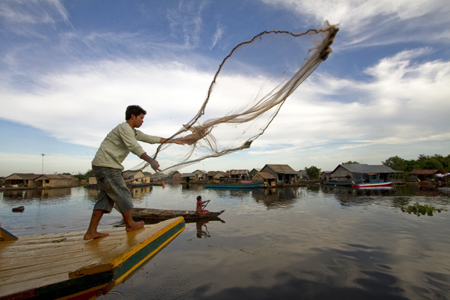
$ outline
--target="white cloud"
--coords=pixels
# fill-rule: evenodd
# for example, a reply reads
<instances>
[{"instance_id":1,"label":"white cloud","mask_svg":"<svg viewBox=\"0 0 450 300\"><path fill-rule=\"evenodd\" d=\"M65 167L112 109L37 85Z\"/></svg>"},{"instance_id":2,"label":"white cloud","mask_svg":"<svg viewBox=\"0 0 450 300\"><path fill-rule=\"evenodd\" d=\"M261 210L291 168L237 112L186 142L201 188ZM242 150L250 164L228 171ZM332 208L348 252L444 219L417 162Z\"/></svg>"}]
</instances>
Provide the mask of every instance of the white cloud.
<instances>
[{"instance_id":1,"label":"white cloud","mask_svg":"<svg viewBox=\"0 0 450 300\"><path fill-rule=\"evenodd\" d=\"M422 153L418 143L432 143L440 141L442 145L448 145L450 124L448 120L450 87L450 63L441 61L417 62L421 55L428 53L427 48L401 52L381 60L366 70L369 80L363 81L335 78L325 73L316 73L308 80L290 97L264 135L259 138L248 151L242 151L242 155L251 155L253 160L262 162L271 156L295 156L308 150L316 153L329 152L331 147L338 152L366 158L373 149L390 145L397 149L415 146L417 152ZM0 117L16 121L14 112L26 107L21 116L21 122L41 129L62 140L78 144L97 147L109 130L124 120L124 110L128 104L139 104L148 111L142 130L147 133L162 136L170 136L196 114L203 101L213 74L202 72L179 62L168 63L149 61L130 62L120 61L103 61L96 64L80 66L65 73L52 73L41 78L41 88L31 94L3 87L3 99L10 104L0 111ZM242 76L232 79L221 78L227 92L226 101L219 96L207 108L208 112L219 116L228 112L240 102L232 104L233 94L244 96L257 81ZM226 140L226 132L215 136L221 141ZM180 150L172 147L169 153L180 155ZM389 154L382 159L403 154L398 152ZM147 151L153 152L157 146L146 146ZM339 99L351 99L356 94L360 95L356 99L343 101ZM280 150L273 145L284 145ZM444 148L437 153L446 154ZM226 86L235 86L233 91ZM169 159L163 155L162 159Z\"/></svg>"},{"instance_id":2,"label":"white cloud","mask_svg":"<svg viewBox=\"0 0 450 300\"><path fill-rule=\"evenodd\" d=\"M0 117L8 120L17 121L14 112L26 107L21 116L20 122L41 129L62 140L89 146L98 146L100 141L113 126L124 121L124 113L127 106L131 104L141 104L148 112L143 128L157 135L167 135L176 131L196 113L202 103L211 75L195 71L184 65L174 63L134 62L136 63L103 61L96 64L82 66L70 70L66 73L53 73L39 78L41 88L30 93L15 90L3 86L2 96L3 100L11 104L1 110Z\"/></svg>"},{"instance_id":3,"label":"white cloud","mask_svg":"<svg viewBox=\"0 0 450 300\"><path fill-rule=\"evenodd\" d=\"M217 43L221 38L223 34L224 30L220 27L217 27L217 28L213 36L212 44L210 48L210 50L214 48Z\"/></svg>"},{"instance_id":4,"label":"white cloud","mask_svg":"<svg viewBox=\"0 0 450 300\"><path fill-rule=\"evenodd\" d=\"M177 36L182 36L185 43L183 44L188 48L192 48L198 46L200 39L200 35L202 28L203 21L202 20L201 14L204 8L208 3L205 1L195 1L191 2L187 1L180 1L175 9L169 9L166 16L169 22L171 30L172 35Z\"/></svg>"},{"instance_id":5,"label":"white cloud","mask_svg":"<svg viewBox=\"0 0 450 300\"><path fill-rule=\"evenodd\" d=\"M39 33L35 28L41 25L47 25L55 26L57 22L62 21L70 24L67 11L61 3L57 0L6 0L0 2L0 17L3 21L3 25L13 32L24 35L40 36L41 38L45 38L45 36Z\"/></svg>"},{"instance_id":6,"label":"white cloud","mask_svg":"<svg viewBox=\"0 0 450 300\"><path fill-rule=\"evenodd\" d=\"M265 4L280 6L295 12L300 16L310 16L318 23L328 20L332 24L340 24L340 37L342 41L338 43L339 47L366 47L372 45L394 44L403 41L416 41L420 42L429 41L448 44L450 40L450 20L447 16L450 11L450 7L447 0L347 0L340 1L326 0L308 0L304 1L288 0L262 0Z\"/></svg>"}]
</instances>

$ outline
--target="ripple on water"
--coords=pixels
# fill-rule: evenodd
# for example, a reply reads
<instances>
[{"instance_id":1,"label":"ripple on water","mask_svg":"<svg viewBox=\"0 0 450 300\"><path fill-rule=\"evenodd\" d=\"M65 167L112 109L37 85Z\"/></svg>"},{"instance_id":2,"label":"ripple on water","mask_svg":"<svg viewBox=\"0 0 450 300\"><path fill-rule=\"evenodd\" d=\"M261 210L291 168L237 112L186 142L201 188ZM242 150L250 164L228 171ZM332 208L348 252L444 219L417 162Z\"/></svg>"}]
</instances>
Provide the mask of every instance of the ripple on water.
<instances>
[{"instance_id":1,"label":"ripple on water","mask_svg":"<svg viewBox=\"0 0 450 300\"><path fill-rule=\"evenodd\" d=\"M148 289L143 296L141 296L140 300L157 299L171 300L182 299L186 299L188 294L191 290L191 283L190 279L180 274L171 274L167 275L158 277L152 277L152 289Z\"/></svg>"}]
</instances>

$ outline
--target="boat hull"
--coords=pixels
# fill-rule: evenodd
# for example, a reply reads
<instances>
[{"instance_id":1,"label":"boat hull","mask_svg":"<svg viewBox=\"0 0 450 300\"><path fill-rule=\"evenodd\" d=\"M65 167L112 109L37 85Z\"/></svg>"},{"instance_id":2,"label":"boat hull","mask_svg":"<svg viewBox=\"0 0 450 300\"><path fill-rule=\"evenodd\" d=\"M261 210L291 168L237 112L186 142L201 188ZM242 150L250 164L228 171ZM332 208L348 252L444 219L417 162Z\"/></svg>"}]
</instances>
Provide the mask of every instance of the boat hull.
<instances>
[{"instance_id":1,"label":"boat hull","mask_svg":"<svg viewBox=\"0 0 450 300\"><path fill-rule=\"evenodd\" d=\"M264 187L264 183L258 183L250 184L243 183L239 184L211 184L205 185L205 188L222 189L245 189L258 188L262 188Z\"/></svg>"},{"instance_id":2,"label":"boat hull","mask_svg":"<svg viewBox=\"0 0 450 300\"><path fill-rule=\"evenodd\" d=\"M392 185L392 183L395 181L391 181L387 182L371 183L356 184L352 185L352 187L357 189L364 188L369 188L386 187Z\"/></svg>"},{"instance_id":3,"label":"boat hull","mask_svg":"<svg viewBox=\"0 0 450 300\"><path fill-rule=\"evenodd\" d=\"M208 212L204 214L198 214L194 211L178 210L166 210L158 209L136 208L132 208L131 213L132 217L135 219L149 221L159 221L173 218L178 217L183 217L186 222L193 222L201 220L212 220L214 219L221 220L217 217L222 214L225 210L217 212Z\"/></svg>"}]
</instances>

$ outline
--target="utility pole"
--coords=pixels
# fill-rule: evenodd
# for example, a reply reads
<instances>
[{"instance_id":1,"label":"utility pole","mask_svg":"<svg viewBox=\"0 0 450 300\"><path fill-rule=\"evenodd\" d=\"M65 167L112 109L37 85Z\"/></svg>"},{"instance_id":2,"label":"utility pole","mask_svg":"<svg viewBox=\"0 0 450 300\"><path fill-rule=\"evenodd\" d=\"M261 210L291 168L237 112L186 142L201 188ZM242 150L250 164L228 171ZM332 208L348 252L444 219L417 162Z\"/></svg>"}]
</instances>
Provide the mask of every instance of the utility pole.
<instances>
[{"instance_id":1,"label":"utility pole","mask_svg":"<svg viewBox=\"0 0 450 300\"><path fill-rule=\"evenodd\" d=\"M44 175L44 155L46 154L42 154L42 175Z\"/></svg>"}]
</instances>

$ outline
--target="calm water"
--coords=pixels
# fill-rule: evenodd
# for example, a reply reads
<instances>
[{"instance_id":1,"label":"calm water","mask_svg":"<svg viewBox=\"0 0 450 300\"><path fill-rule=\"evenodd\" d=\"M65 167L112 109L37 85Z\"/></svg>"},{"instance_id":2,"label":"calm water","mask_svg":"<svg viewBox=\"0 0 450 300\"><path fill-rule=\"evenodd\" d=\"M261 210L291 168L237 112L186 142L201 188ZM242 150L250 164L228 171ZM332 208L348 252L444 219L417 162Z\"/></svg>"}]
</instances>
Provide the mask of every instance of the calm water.
<instances>
[{"instance_id":1,"label":"calm water","mask_svg":"<svg viewBox=\"0 0 450 300\"><path fill-rule=\"evenodd\" d=\"M134 206L169 209L194 209L196 195L202 195L204 200L211 199L207 209L214 211L226 209L220 218L225 222L213 221L206 224L187 223L184 231L125 283L120 285L101 299L340 299L450 299L450 197L446 194L412 191L408 188L372 192L314 187L287 188L270 191L222 191L193 186L186 188L179 185L167 185L164 189L159 186L134 191ZM83 230L87 228L97 191L83 188L45 190L42 194L31 191L0 193L0 221L3 227L18 235ZM400 211L402 207L416 202L449 210L429 216L418 216ZM116 210L102 219L101 228L121 225L121 215ZM11 208L22 205L26 207L24 213L12 213Z\"/></svg>"}]
</instances>

